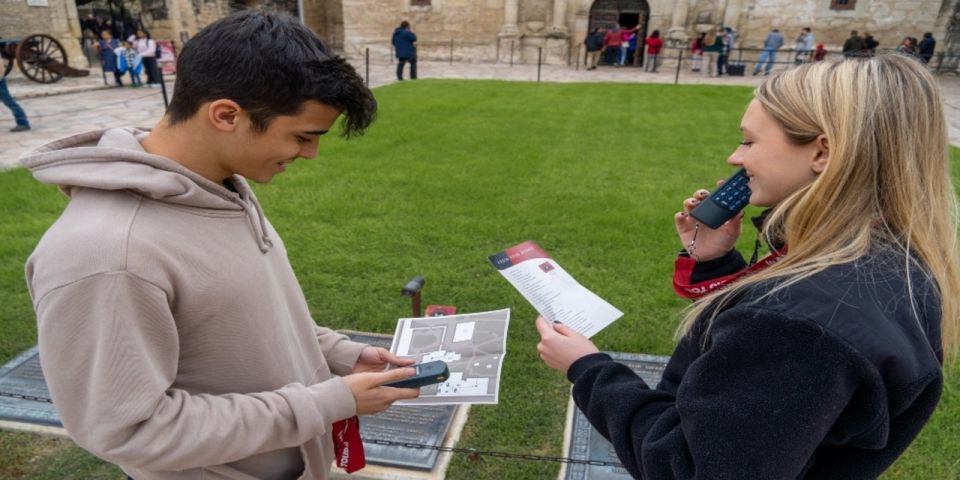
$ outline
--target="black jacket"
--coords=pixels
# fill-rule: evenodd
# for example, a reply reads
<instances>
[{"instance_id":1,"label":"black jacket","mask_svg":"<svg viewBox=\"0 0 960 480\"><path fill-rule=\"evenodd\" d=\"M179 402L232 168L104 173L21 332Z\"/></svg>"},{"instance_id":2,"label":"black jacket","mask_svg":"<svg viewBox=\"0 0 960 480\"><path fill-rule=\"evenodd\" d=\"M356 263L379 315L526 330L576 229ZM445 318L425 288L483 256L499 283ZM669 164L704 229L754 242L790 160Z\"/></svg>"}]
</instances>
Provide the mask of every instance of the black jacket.
<instances>
[{"instance_id":1,"label":"black jacket","mask_svg":"<svg viewBox=\"0 0 960 480\"><path fill-rule=\"evenodd\" d=\"M759 286L737 298L716 317L707 332L702 317L678 345L658 386L653 390L628 368L599 353L580 358L568 371L575 401L596 429L613 444L621 461L633 477L649 479L686 478L724 479L875 478L895 461L919 432L934 411L942 391L939 294L934 283L916 263L911 267L912 297L907 291L903 256L886 249L851 264L835 266L765 298L759 297L770 288ZM727 261L744 263L739 254L726 257Z\"/></svg>"}]
</instances>

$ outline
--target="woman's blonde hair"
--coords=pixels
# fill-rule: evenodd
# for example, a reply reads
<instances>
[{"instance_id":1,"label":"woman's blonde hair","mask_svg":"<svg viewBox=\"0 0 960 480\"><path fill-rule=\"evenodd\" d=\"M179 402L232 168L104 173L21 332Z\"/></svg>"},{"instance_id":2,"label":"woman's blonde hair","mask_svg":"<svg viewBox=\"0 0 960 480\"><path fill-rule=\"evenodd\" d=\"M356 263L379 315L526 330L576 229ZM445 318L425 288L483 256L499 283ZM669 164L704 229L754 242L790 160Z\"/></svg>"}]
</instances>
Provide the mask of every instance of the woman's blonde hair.
<instances>
[{"instance_id":1,"label":"woman's blonde hair","mask_svg":"<svg viewBox=\"0 0 960 480\"><path fill-rule=\"evenodd\" d=\"M830 155L826 169L813 183L798 190L776 205L765 222L762 234L768 239L783 239L789 251L780 262L698 301L688 310L678 333L686 335L697 318L706 314L708 323L736 295L764 281L776 285L768 295L837 264L849 263L867 254L880 240L906 252L903 268L910 292L917 279L910 279L910 255L921 261L940 290L942 349L953 359L960 343L960 271L957 248L957 201L951 179L947 128L937 83L925 67L913 58L897 55L878 56L807 64L776 74L761 84L753 94L767 112L778 121L790 141L801 146L825 135Z\"/></svg>"},{"instance_id":2,"label":"woman's blonde hair","mask_svg":"<svg viewBox=\"0 0 960 480\"><path fill-rule=\"evenodd\" d=\"M704 40L704 46L711 46L716 43L717 31L718 31L716 27L711 27L706 33Z\"/></svg>"}]
</instances>

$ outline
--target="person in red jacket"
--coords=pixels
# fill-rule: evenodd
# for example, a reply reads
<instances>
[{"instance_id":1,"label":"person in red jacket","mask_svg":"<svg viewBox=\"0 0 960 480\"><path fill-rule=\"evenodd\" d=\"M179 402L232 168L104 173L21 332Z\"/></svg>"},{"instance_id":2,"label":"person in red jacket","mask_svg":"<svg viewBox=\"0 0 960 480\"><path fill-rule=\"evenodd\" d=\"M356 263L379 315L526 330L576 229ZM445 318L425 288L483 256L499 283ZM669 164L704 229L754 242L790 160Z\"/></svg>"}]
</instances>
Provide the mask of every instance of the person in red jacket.
<instances>
[{"instance_id":1,"label":"person in red jacket","mask_svg":"<svg viewBox=\"0 0 960 480\"><path fill-rule=\"evenodd\" d=\"M660 36L659 30L654 30L650 36L646 39L645 43L647 47L647 57L644 63L644 70L656 73L657 64L659 55L664 43Z\"/></svg>"}]
</instances>

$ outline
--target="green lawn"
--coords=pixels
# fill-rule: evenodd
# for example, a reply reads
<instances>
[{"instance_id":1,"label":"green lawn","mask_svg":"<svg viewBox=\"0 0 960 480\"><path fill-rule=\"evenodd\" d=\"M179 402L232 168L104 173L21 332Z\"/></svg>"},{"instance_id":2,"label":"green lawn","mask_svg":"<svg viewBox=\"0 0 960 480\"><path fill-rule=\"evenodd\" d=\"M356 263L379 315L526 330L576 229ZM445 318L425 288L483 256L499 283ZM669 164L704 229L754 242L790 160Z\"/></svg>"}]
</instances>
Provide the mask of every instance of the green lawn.
<instances>
[{"instance_id":1,"label":"green lawn","mask_svg":"<svg viewBox=\"0 0 960 480\"><path fill-rule=\"evenodd\" d=\"M673 294L670 284L673 257L680 246L672 227L672 215L687 194L729 174L724 160L739 140L739 118L751 95L748 88L607 84L549 84L421 80L377 88L381 116L366 136L346 142L338 138L323 138L319 160L297 163L271 184L256 188L265 210L283 237L315 318L325 326L392 333L397 318L409 314L409 302L398 290L414 274L425 275L424 303L455 304L463 313L512 307L513 314L499 406L474 406L459 447L560 456L568 384L561 375L545 367L536 356L535 312L487 262L485 256L527 239L535 239L577 279L627 314L593 339L602 349L669 355L679 311L687 304ZM66 202L54 189L34 182L24 170L0 173L0 235L5 241L0 244L0 359L6 360L35 343L35 325L23 278L23 263L35 243ZM885 479L960 479L960 365L952 365L940 409L914 445ZM0 433L0 478L122 478L117 471L66 443L32 435ZM487 458L477 461L458 454L448 472L451 479L554 479L560 464ZM753 242L750 232L741 241L745 250Z\"/></svg>"}]
</instances>

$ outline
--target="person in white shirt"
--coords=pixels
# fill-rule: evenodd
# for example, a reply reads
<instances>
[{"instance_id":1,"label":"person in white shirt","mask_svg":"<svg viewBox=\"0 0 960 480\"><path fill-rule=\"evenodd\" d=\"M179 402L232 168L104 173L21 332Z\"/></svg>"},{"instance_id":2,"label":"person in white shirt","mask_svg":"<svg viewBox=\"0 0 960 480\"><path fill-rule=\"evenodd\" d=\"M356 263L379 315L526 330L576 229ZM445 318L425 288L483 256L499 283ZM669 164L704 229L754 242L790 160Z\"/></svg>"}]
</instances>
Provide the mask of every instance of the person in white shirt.
<instances>
[{"instance_id":1,"label":"person in white shirt","mask_svg":"<svg viewBox=\"0 0 960 480\"><path fill-rule=\"evenodd\" d=\"M157 61L157 46L155 41L151 39L149 33L142 29L138 29L135 36L131 41L135 46L143 61L143 66L147 76L147 86L151 88L160 88L160 74Z\"/></svg>"}]
</instances>

